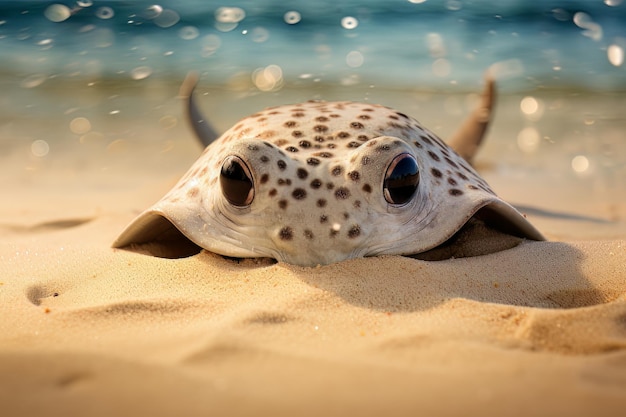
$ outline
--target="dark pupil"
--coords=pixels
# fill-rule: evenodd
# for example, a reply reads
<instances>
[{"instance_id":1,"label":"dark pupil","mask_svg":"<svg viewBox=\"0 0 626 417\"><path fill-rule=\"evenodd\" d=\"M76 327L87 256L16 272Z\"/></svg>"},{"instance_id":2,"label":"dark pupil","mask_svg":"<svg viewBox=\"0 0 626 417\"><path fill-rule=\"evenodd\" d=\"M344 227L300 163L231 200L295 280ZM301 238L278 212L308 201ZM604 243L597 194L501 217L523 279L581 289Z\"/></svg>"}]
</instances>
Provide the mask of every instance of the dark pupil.
<instances>
[{"instance_id":1,"label":"dark pupil","mask_svg":"<svg viewBox=\"0 0 626 417\"><path fill-rule=\"evenodd\" d=\"M245 206L251 203L253 195L251 192L253 185L252 179L250 178L247 170L243 167L241 162L235 159L227 160L222 167L220 178L220 182L223 194L230 203L236 206Z\"/></svg>"},{"instance_id":2,"label":"dark pupil","mask_svg":"<svg viewBox=\"0 0 626 417\"><path fill-rule=\"evenodd\" d=\"M387 176L385 180L384 186L388 193L390 203L395 204L403 204L409 201L415 192L419 181L419 169L416 161L411 156L403 156L397 163L391 172Z\"/></svg>"}]
</instances>

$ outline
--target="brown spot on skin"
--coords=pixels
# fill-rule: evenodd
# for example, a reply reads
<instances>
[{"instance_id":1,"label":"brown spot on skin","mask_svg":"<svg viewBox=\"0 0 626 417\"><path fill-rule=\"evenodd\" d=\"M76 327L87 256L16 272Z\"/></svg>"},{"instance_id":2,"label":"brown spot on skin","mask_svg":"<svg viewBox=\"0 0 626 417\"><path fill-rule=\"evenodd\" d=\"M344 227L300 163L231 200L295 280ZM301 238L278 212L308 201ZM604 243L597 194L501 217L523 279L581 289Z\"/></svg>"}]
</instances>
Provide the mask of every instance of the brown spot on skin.
<instances>
[{"instance_id":1,"label":"brown spot on skin","mask_svg":"<svg viewBox=\"0 0 626 417\"><path fill-rule=\"evenodd\" d=\"M440 161L440 157L435 153L431 151L428 151L429 156L434 160L438 162Z\"/></svg>"},{"instance_id":2,"label":"brown spot on skin","mask_svg":"<svg viewBox=\"0 0 626 417\"><path fill-rule=\"evenodd\" d=\"M315 135L314 139L316 142L320 142L321 143L325 141L325 138L322 136L318 136L320 135L316 136Z\"/></svg>"},{"instance_id":3,"label":"brown spot on skin","mask_svg":"<svg viewBox=\"0 0 626 417\"><path fill-rule=\"evenodd\" d=\"M426 136L424 135L420 135L420 137L422 140L424 142L430 145L432 145L432 141Z\"/></svg>"},{"instance_id":4,"label":"brown spot on skin","mask_svg":"<svg viewBox=\"0 0 626 417\"><path fill-rule=\"evenodd\" d=\"M347 220L348 220L350 216L349 213L345 212L343 214L344 219Z\"/></svg>"},{"instance_id":5,"label":"brown spot on skin","mask_svg":"<svg viewBox=\"0 0 626 417\"><path fill-rule=\"evenodd\" d=\"M431 172L433 176L437 178L441 178L442 176L442 175L441 171L435 168L431 168Z\"/></svg>"},{"instance_id":6,"label":"brown spot on skin","mask_svg":"<svg viewBox=\"0 0 626 417\"><path fill-rule=\"evenodd\" d=\"M470 189L474 190L478 190L479 188L471 184L467 185L467 188Z\"/></svg>"},{"instance_id":7,"label":"brown spot on skin","mask_svg":"<svg viewBox=\"0 0 626 417\"><path fill-rule=\"evenodd\" d=\"M356 138L360 141L365 141L369 140L369 137L366 135L360 135Z\"/></svg>"},{"instance_id":8,"label":"brown spot on skin","mask_svg":"<svg viewBox=\"0 0 626 417\"><path fill-rule=\"evenodd\" d=\"M354 129L363 129L364 127L364 125L362 123L358 122L353 122L349 125Z\"/></svg>"},{"instance_id":9,"label":"brown spot on skin","mask_svg":"<svg viewBox=\"0 0 626 417\"><path fill-rule=\"evenodd\" d=\"M372 192L372 188L370 184L364 184L362 188L363 191L367 193L371 193Z\"/></svg>"},{"instance_id":10,"label":"brown spot on skin","mask_svg":"<svg viewBox=\"0 0 626 417\"><path fill-rule=\"evenodd\" d=\"M371 119L371 116L367 115L359 115L358 118L362 120L367 120Z\"/></svg>"},{"instance_id":11,"label":"brown spot on skin","mask_svg":"<svg viewBox=\"0 0 626 417\"><path fill-rule=\"evenodd\" d=\"M400 112L396 112L397 115L403 118L408 119L410 119L408 118L410 117L405 114Z\"/></svg>"},{"instance_id":12,"label":"brown spot on skin","mask_svg":"<svg viewBox=\"0 0 626 417\"><path fill-rule=\"evenodd\" d=\"M260 183L263 184L267 183L269 179L269 175L266 173L267 174L263 174L260 178Z\"/></svg>"},{"instance_id":13,"label":"brown spot on skin","mask_svg":"<svg viewBox=\"0 0 626 417\"><path fill-rule=\"evenodd\" d=\"M282 240L292 240L293 238L293 230L291 227L287 226L285 227L283 227L279 232L279 238Z\"/></svg>"},{"instance_id":14,"label":"brown spot on skin","mask_svg":"<svg viewBox=\"0 0 626 417\"><path fill-rule=\"evenodd\" d=\"M336 166L332 168L331 173L334 176L340 176L343 172L343 168L340 166Z\"/></svg>"},{"instance_id":15,"label":"brown spot on skin","mask_svg":"<svg viewBox=\"0 0 626 417\"><path fill-rule=\"evenodd\" d=\"M326 184L326 188L329 190L330 190L334 189L335 185L333 184L335 183L329 182Z\"/></svg>"},{"instance_id":16,"label":"brown spot on skin","mask_svg":"<svg viewBox=\"0 0 626 417\"><path fill-rule=\"evenodd\" d=\"M324 158L332 158L333 156L333 154L329 152L318 152L313 155L318 156Z\"/></svg>"},{"instance_id":17,"label":"brown spot on skin","mask_svg":"<svg viewBox=\"0 0 626 417\"><path fill-rule=\"evenodd\" d=\"M353 181L359 181L360 177L360 173L357 171L351 171L348 173L348 177Z\"/></svg>"},{"instance_id":18,"label":"brown spot on skin","mask_svg":"<svg viewBox=\"0 0 626 417\"><path fill-rule=\"evenodd\" d=\"M350 191L348 188L344 187L339 187L335 192L335 197L342 200L344 199L348 199L350 196Z\"/></svg>"},{"instance_id":19,"label":"brown spot on skin","mask_svg":"<svg viewBox=\"0 0 626 417\"><path fill-rule=\"evenodd\" d=\"M423 147L423 145L417 141L414 141L413 143L417 148L422 149Z\"/></svg>"},{"instance_id":20,"label":"brown spot on skin","mask_svg":"<svg viewBox=\"0 0 626 417\"><path fill-rule=\"evenodd\" d=\"M327 146L327 148L332 149L336 148L336 144L332 143L329 143Z\"/></svg>"},{"instance_id":21,"label":"brown spot on skin","mask_svg":"<svg viewBox=\"0 0 626 417\"><path fill-rule=\"evenodd\" d=\"M328 220L328 216L324 215L323 215L321 216L320 217L320 223L322 223L322 224L327 222Z\"/></svg>"},{"instance_id":22,"label":"brown spot on skin","mask_svg":"<svg viewBox=\"0 0 626 417\"><path fill-rule=\"evenodd\" d=\"M326 117L324 116L320 116L316 118L315 117L315 121L322 122L326 122L330 120Z\"/></svg>"},{"instance_id":23,"label":"brown spot on skin","mask_svg":"<svg viewBox=\"0 0 626 417\"><path fill-rule=\"evenodd\" d=\"M323 133L323 132L327 132L329 129L327 126L323 125L317 125L312 129L316 132Z\"/></svg>"},{"instance_id":24,"label":"brown spot on skin","mask_svg":"<svg viewBox=\"0 0 626 417\"><path fill-rule=\"evenodd\" d=\"M395 115L390 115L387 117L393 120L399 120L399 117Z\"/></svg>"},{"instance_id":25,"label":"brown spot on skin","mask_svg":"<svg viewBox=\"0 0 626 417\"><path fill-rule=\"evenodd\" d=\"M299 152L299 149L293 146L288 146L290 147L284 148L288 151L294 153Z\"/></svg>"},{"instance_id":26,"label":"brown spot on skin","mask_svg":"<svg viewBox=\"0 0 626 417\"><path fill-rule=\"evenodd\" d=\"M385 144L377 147L376 150L378 152L385 152L390 150L391 149L390 145L386 144Z\"/></svg>"},{"instance_id":27,"label":"brown spot on skin","mask_svg":"<svg viewBox=\"0 0 626 417\"><path fill-rule=\"evenodd\" d=\"M304 117L305 115L305 113L301 112L297 112L292 114L292 117L299 118Z\"/></svg>"},{"instance_id":28,"label":"brown spot on skin","mask_svg":"<svg viewBox=\"0 0 626 417\"><path fill-rule=\"evenodd\" d=\"M463 194L463 191L462 191L458 189L450 189L449 192L450 195L455 196L459 196Z\"/></svg>"},{"instance_id":29,"label":"brown spot on skin","mask_svg":"<svg viewBox=\"0 0 626 417\"><path fill-rule=\"evenodd\" d=\"M329 234L330 237L333 238L339 233L339 231L332 228L331 227Z\"/></svg>"},{"instance_id":30,"label":"brown spot on skin","mask_svg":"<svg viewBox=\"0 0 626 417\"><path fill-rule=\"evenodd\" d=\"M348 233L348 237L351 238L355 238L359 236L361 232L359 225L354 225L349 229Z\"/></svg>"},{"instance_id":31,"label":"brown spot on skin","mask_svg":"<svg viewBox=\"0 0 626 417\"><path fill-rule=\"evenodd\" d=\"M375 110L371 108L366 108L364 109L363 110L363 111L368 112L372 112Z\"/></svg>"},{"instance_id":32,"label":"brown spot on skin","mask_svg":"<svg viewBox=\"0 0 626 417\"><path fill-rule=\"evenodd\" d=\"M359 200L355 200L353 203L354 208L358 209L359 208L361 207L361 201Z\"/></svg>"},{"instance_id":33,"label":"brown spot on skin","mask_svg":"<svg viewBox=\"0 0 626 417\"><path fill-rule=\"evenodd\" d=\"M371 161L370 157L366 156L363 156L361 159L361 165L368 165Z\"/></svg>"},{"instance_id":34,"label":"brown spot on skin","mask_svg":"<svg viewBox=\"0 0 626 417\"><path fill-rule=\"evenodd\" d=\"M318 179L315 179L311 181L310 186L313 189L319 189L322 185L322 181Z\"/></svg>"},{"instance_id":35,"label":"brown spot on skin","mask_svg":"<svg viewBox=\"0 0 626 417\"><path fill-rule=\"evenodd\" d=\"M260 133L257 137L263 139L269 139L275 136L276 134L276 132L272 130L268 130Z\"/></svg>"},{"instance_id":36,"label":"brown spot on skin","mask_svg":"<svg viewBox=\"0 0 626 417\"><path fill-rule=\"evenodd\" d=\"M279 208L284 209L286 209L288 205L288 201L283 199L282 199L278 201L278 204Z\"/></svg>"},{"instance_id":37,"label":"brown spot on skin","mask_svg":"<svg viewBox=\"0 0 626 417\"><path fill-rule=\"evenodd\" d=\"M314 237L314 236L313 232L309 229L305 229L303 234L306 239L313 239Z\"/></svg>"},{"instance_id":38,"label":"brown spot on skin","mask_svg":"<svg viewBox=\"0 0 626 417\"><path fill-rule=\"evenodd\" d=\"M337 135L337 137L341 139L346 139L350 137L351 137L350 133L341 131Z\"/></svg>"},{"instance_id":39,"label":"brown spot on skin","mask_svg":"<svg viewBox=\"0 0 626 417\"><path fill-rule=\"evenodd\" d=\"M259 150L258 146L257 146L253 144L250 144L247 146L248 150L253 151L257 151Z\"/></svg>"},{"instance_id":40,"label":"brown spot on skin","mask_svg":"<svg viewBox=\"0 0 626 417\"><path fill-rule=\"evenodd\" d=\"M290 186L292 182L291 179L287 178L288 179L279 178L277 182L278 185L285 185Z\"/></svg>"},{"instance_id":41,"label":"brown spot on skin","mask_svg":"<svg viewBox=\"0 0 626 417\"><path fill-rule=\"evenodd\" d=\"M277 194L277 190L274 188L272 188L268 193L269 196L272 197L276 196Z\"/></svg>"},{"instance_id":42,"label":"brown spot on skin","mask_svg":"<svg viewBox=\"0 0 626 417\"><path fill-rule=\"evenodd\" d=\"M265 163L269 162L269 157L265 155L263 155L260 157L260 161L263 163Z\"/></svg>"},{"instance_id":43,"label":"brown spot on skin","mask_svg":"<svg viewBox=\"0 0 626 417\"><path fill-rule=\"evenodd\" d=\"M301 188L296 188L292 193L292 197L297 200L301 200L305 199L307 194L305 190Z\"/></svg>"},{"instance_id":44,"label":"brown spot on skin","mask_svg":"<svg viewBox=\"0 0 626 417\"><path fill-rule=\"evenodd\" d=\"M308 158L307 160L307 164L312 166L316 166L320 164L320 160L316 158Z\"/></svg>"},{"instance_id":45,"label":"brown spot on skin","mask_svg":"<svg viewBox=\"0 0 626 417\"><path fill-rule=\"evenodd\" d=\"M187 196L190 197L196 197L198 195L199 191L200 190L196 187L195 187L188 189Z\"/></svg>"},{"instance_id":46,"label":"brown spot on skin","mask_svg":"<svg viewBox=\"0 0 626 417\"><path fill-rule=\"evenodd\" d=\"M316 203L317 206L321 208L325 207L327 203L327 200L323 199L318 199Z\"/></svg>"},{"instance_id":47,"label":"brown spot on skin","mask_svg":"<svg viewBox=\"0 0 626 417\"><path fill-rule=\"evenodd\" d=\"M283 146L291 142L287 141L289 140L283 139L278 139L280 140L276 140L275 143L276 146Z\"/></svg>"},{"instance_id":48,"label":"brown spot on skin","mask_svg":"<svg viewBox=\"0 0 626 417\"><path fill-rule=\"evenodd\" d=\"M287 165L285 161L282 160L278 160L277 163L278 168L282 171L284 171L285 170Z\"/></svg>"},{"instance_id":49,"label":"brown spot on skin","mask_svg":"<svg viewBox=\"0 0 626 417\"><path fill-rule=\"evenodd\" d=\"M466 181L470 179L464 174L460 172L456 172L457 176L463 180L465 180Z\"/></svg>"},{"instance_id":50,"label":"brown spot on skin","mask_svg":"<svg viewBox=\"0 0 626 417\"><path fill-rule=\"evenodd\" d=\"M448 180L447 180L450 185L455 186L457 185L457 181L452 178L448 178Z\"/></svg>"},{"instance_id":51,"label":"brown spot on skin","mask_svg":"<svg viewBox=\"0 0 626 417\"><path fill-rule=\"evenodd\" d=\"M303 179L303 180L307 178L309 172L302 168L298 168L297 170L297 174L298 178Z\"/></svg>"},{"instance_id":52,"label":"brown spot on skin","mask_svg":"<svg viewBox=\"0 0 626 417\"><path fill-rule=\"evenodd\" d=\"M303 132L296 130L292 132L292 136L296 138L302 137L303 136Z\"/></svg>"},{"instance_id":53,"label":"brown spot on skin","mask_svg":"<svg viewBox=\"0 0 626 417\"><path fill-rule=\"evenodd\" d=\"M445 161L451 166L454 168L458 168L458 165L453 161L449 158L447 157L445 157Z\"/></svg>"},{"instance_id":54,"label":"brown spot on skin","mask_svg":"<svg viewBox=\"0 0 626 417\"><path fill-rule=\"evenodd\" d=\"M311 147L311 143L309 141L303 140L299 142L299 146L305 149Z\"/></svg>"},{"instance_id":55,"label":"brown spot on skin","mask_svg":"<svg viewBox=\"0 0 626 417\"><path fill-rule=\"evenodd\" d=\"M348 148L358 148L361 144L359 142L351 141L345 146Z\"/></svg>"}]
</instances>

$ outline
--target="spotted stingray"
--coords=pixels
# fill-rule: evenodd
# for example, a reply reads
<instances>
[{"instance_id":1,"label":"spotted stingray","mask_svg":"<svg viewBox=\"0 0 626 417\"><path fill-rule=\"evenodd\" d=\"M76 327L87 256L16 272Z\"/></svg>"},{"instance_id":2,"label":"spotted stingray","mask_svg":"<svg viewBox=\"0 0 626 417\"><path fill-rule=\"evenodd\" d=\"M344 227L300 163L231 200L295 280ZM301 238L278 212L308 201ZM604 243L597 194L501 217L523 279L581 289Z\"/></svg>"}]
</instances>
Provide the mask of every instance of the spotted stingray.
<instances>
[{"instance_id":1,"label":"spotted stingray","mask_svg":"<svg viewBox=\"0 0 626 417\"><path fill-rule=\"evenodd\" d=\"M192 94L198 79L191 76L182 84L181 95L187 97L187 111L194 131L207 146L202 155L171 191L132 222L114 243L113 247L133 249L162 257L181 257L197 253L203 249L229 257L267 257L284 262L304 266L324 265L349 259L382 255L402 255L434 260L487 254L515 246L522 240L544 240L543 236L511 205L499 198L469 163L487 128L494 100L494 83L488 79L481 103L450 141L452 148L416 120L391 108L368 103L315 101L266 109L243 119L219 137L201 114Z\"/></svg>"}]
</instances>

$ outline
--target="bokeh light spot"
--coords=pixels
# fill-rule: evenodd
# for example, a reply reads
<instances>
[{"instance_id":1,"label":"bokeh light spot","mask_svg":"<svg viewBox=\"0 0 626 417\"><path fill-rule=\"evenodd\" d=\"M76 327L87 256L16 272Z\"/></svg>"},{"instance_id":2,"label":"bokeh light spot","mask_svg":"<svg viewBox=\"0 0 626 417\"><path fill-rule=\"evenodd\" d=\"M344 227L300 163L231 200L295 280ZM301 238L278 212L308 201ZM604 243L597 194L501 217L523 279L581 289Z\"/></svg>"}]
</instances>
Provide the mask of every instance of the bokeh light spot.
<instances>
[{"instance_id":1,"label":"bokeh light spot","mask_svg":"<svg viewBox=\"0 0 626 417\"><path fill-rule=\"evenodd\" d=\"M252 30L251 34L252 38L252 41L256 43L262 43L268 40L270 35L268 30L262 27L257 27Z\"/></svg>"},{"instance_id":2,"label":"bokeh light spot","mask_svg":"<svg viewBox=\"0 0 626 417\"><path fill-rule=\"evenodd\" d=\"M154 5L147 7L143 15L148 19L153 19L159 16L163 11L163 10L162 6L158 5Z\"/></svg>"},{"instance_id":3,"label":"bokeh light spot","mask_svg":"<svg viewBox=\"0 0 626 417\"><path fill-rule=\"evenodd\" d=\"M69 126L72 133L81 135L86 133L91 130L91 123L87 118L83 117L77 117L71 121Z\"/></svg>"},{"instance_id":4,"label":"bokeh light spot","mask_svg":"<svg viewBox=\"0 0 626 417\"><path fill-rule=\"evenodd\" d=\"M610 63L614 66L618 67L622 65L624 61L624 50L620 45L613 44L608 47L607 52L607 56Z\"/></svg>"},{"instance_id":5,"label":"bokeh light spot","mask_svg":"<svg viewBox=\"0 0 626 417\"><path fill-rule=\"evenodd\" d=\"M106 20L109 19L113 18L115 14L114 10L111 7L105 6L97 9L96 13L95 13L98 18Z\"/></svg>"},{"instance_id":6,"label":"bokeh light spot","mask_svg":"<svg viewBox=\"0 0 626 417\"><path fill-rule=\"evenodd\" d=\"M43 74L34 74L27 77L21 81L20 86L24 88L33 88L38 86L44 83L47 79L47 75Z\"/></svg>"},{"instance_id":7,"label":"bokeh light spot","mask_svg":"<svg viewBox=\"0 0 626 417\"><path fill-rule=\"evenodd\" d=\"M199 30L194 26L185 26L180 29L178 33L180 38L184 40L191 40L196 39L199 35Z\"/></svg>"},{"instance_id":8,"label":"bokeh light spot","mask_svg":"<svg viewBox=\"0 0 626 417\"><path fill-rule=\"evenodd\" d=\"M589 159L585 156L581 155L577 155L572 159L571 164L572 169L577 173L584 173L589 170L590 164Z\"/></svg>"},{"instance_id":9,"label":"bokeh light spot","mask_svg":"<svg viewBox=\"0 0 626 417\"><path fill-rule=\"evenodd\" d=\"M71 15L71 10L67 6L60 4L52 4L46 8L44 12L44 16L49 20L53 22L61 22L67 20Z\"/></svg>"},{"instance_id":10,"label":"bokeh light spot","mask_svg":"<svg viewBox=\"0 0 626 417\"><path fill-rule=\"evenodd\" d=\"M517 138L517 143L518 147L522 152L527 153L531 153L535 152L538 148L540 144L541 138L539 132L533 127L526 127L519 132Z\"/></svg>"},{"instance_id":11,"label":"bokeh light spot","mask_svg":"<svg viewBox=\"0 0 626 417\"><path fill-rule=\"evenodd\" d=\"M252 76L253 82L258 89L262 91L276 91L282 88L284 80L283 79L283 72L281 67L277 65L269 65L269 66L255 70Z\"/></svg>"},{"instance_id":12,"label":"bokeh light spot","mask_svg":"<svg viewBox=\"0 0 626 417\"><path fill-rule=\"evenodd\" d=\"M131 70L131 78L134 80L141 80L149 77L152 73L152 68L148 66L140 66Z\"/></svg>"},{"instance_id":13,"label":"bokeh light spot","mask_svg":"<svg viewBox=\"0 0 626 417\"><path fill-rule=\"evenodd\" d=\"M153 19L154 24L162 28L168 28L175 25L180 21L180 17L178 13L173 10L169 9L164 9L158 16Z\"/></svg>"},{"instance_id":14,"label":"bokeh light spot","mask_svg":"<svg viewBox=\"0 0 626 417\"><path fill-rule=\"evenodd\" d=\"M346 63L349 67L356 68L361 67L364 61L364 58L361 52L357 51L352 51L347 54L346 59Z\"/></svg>"},{"instance_id":15,"label":"bokeh light spot","mask_svg":"<svg viewBox=\"0 0 626 417\"><path fill-rule=\"evenodd\" d=\"M31 152L34 156L38 157L42 157L46 156L49 152L50 148L48 143L46 141L42 140L35 140L31 145Z\"/></svg>"},{"instance_id":16,"label":"bokeh light spot","mask_svg":"<svg viewBox=\"0 0 626 417\"><path fill-rule=\"evenodd\" d=\"M285 13L284 17L284 21L289 24L296 24L300 22L301 20L301 15L299 12L295 11L289 11Z\"/></svg>"},{"instance_id":17,"label":"bokeh light spot","mask_svg":"<svg viewBox=\"0 0 626 417\"><path fill-rule=\"evenodd\" d=\"M238 7L219 7L215 13L215 17L216 21L223 23L238 23L243 20L247 16L244 10Z\"/></svg>"},{"instance_id":18,"label":"bokeh light spot","mask_svg":"<svg viewBox=\"0 0 626 417\"><path fill-rule=\"evenodd\" d=\"M346 29L350 30L354 29L359 25L358 21L355 17L349 16L345 16L341 21L341 26Z\"/></svg>"}]
</instances>

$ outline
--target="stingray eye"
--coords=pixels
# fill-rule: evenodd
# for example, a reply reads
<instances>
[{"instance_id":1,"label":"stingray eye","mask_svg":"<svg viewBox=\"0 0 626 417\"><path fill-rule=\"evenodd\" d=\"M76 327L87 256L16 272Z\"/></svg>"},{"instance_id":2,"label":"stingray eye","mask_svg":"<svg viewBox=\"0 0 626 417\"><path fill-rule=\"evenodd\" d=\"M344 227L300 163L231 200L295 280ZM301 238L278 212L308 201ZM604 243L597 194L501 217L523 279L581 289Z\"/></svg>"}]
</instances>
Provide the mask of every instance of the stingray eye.
<instances>
[{"instance_id":1,"label":"stingray eye","mask_svg":"<svg viewBox=\"0 0 626 417\"><path fill-rule=\"evenodd\" d=\"M414 194L419 183L419 168L417 162L413 156L407 153L403 153L395 157L387 169L385 176L383 188L384 197L389 204L399 205L406 204Z\"/></svg>"},{"instance_id":2,"label":"stingray eye","mask_svg":"<svg viewBox=\"0 0 626 417\"><path fill-rule=\"evenodd\" d=\"M242 159L236 156L230 156L224 161L220 175L220 183L223 195L232 205L239 207L244 207L250 205L254 197L254 187L251 173L247 166Z\"/></svg>"}]
</instances>

